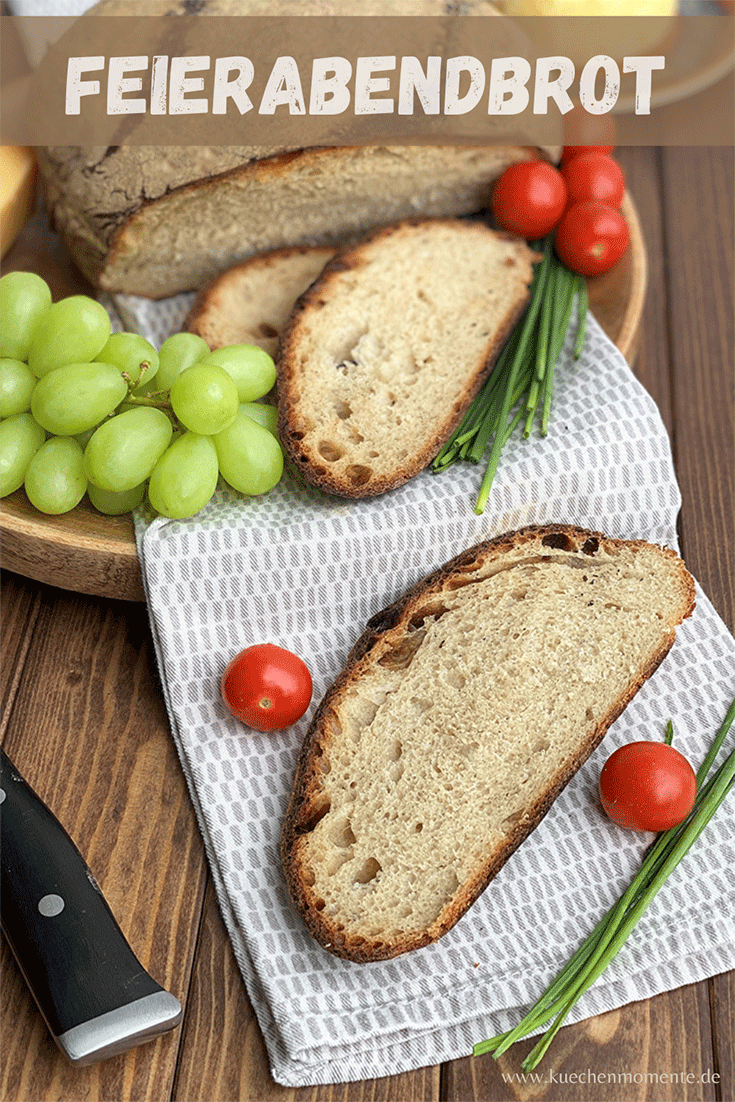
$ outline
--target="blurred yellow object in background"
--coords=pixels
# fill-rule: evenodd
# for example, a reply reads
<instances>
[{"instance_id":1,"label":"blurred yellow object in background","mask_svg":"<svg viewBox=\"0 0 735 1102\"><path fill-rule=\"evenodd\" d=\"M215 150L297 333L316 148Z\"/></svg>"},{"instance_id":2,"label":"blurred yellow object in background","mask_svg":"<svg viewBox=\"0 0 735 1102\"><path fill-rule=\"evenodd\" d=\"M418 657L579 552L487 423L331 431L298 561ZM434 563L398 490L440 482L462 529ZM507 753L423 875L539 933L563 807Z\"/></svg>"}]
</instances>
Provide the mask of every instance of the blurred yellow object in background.
<instances>
[{"instance_id":1,"label":"blurred yellow object in background","mask_svg":"<svg viewBox=\"0 0 735 1102\"><path fill-rule=\"evenodd\" d=\"M667 17L674 15L678 8L678 0L504 0L501 7L507 14L519 16L589 16L593 17L610 16L634 16Z\"/></svg>"},{"instance_id":2,"label":"blurred yellow object in background","mask_svg":"<svg viewBox=\"0 0 735 1102\"><path fill-rule=\"evenodd\" d=\"M17 146L0 146L0 255L4 256L17 237L25 222L33 212L35 199L37 168L33 151L29 148Z\"/></svg>"}]
</instances>

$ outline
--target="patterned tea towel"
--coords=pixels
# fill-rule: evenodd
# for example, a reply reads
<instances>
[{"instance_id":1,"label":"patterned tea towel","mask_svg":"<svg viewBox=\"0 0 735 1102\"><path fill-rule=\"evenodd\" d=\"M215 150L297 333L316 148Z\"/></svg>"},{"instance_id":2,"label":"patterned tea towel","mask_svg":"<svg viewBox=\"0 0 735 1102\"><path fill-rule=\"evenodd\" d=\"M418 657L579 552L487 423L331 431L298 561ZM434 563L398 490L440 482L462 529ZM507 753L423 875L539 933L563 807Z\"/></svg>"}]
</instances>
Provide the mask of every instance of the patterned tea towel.
<instances>
[{"instance_id":1,"label":"patterned tea towel","mask_svg":"<svg viewBox=\"0 0 735 1102\"><path fill-rule=\"evenodd\" d=\"M292 469L269 496L247 500L224 488L195 520L172 521L141 514L136 519L138 547L171 728L187 778L228 932L267 1046L274 1079L292 1087L386 1076L470 1054L474 1043L515 1024L633 877L651 836L620 831L598 808L595 789L601 765L615 746L641 738L663 739L666 720L673 719L676 746L698 767L735 691L735 642L699 588L695 613L679 630L675 646L536 829L461 921L439 943L384 963L360 965L334 958L313 941L289 902L278 858L279 833L299 746L317 703L339 670L367 619L430 571L478 540L528 523L571 522L619 537L643 537L675 548L679 495L667 435L654 403L592 318L582 357L560 364L549 437L511 440L504 451L488 508L480 518L472 510L483 468L458 465L440 476L424 473L384 497L356 503L333 498L305 485ZM576 1007L571 1022L735 967L735 828L731 798L663 888L619 955ZM227 661L241 648L259 641L273 641L303 656L312 671L316 693L306 718L284 734L252 733L229 716L220 699L219 681ZM181 325L190 297L152 304L120 295L114 302L125 324L158 342Z\"/></svg>"}]
</instances>

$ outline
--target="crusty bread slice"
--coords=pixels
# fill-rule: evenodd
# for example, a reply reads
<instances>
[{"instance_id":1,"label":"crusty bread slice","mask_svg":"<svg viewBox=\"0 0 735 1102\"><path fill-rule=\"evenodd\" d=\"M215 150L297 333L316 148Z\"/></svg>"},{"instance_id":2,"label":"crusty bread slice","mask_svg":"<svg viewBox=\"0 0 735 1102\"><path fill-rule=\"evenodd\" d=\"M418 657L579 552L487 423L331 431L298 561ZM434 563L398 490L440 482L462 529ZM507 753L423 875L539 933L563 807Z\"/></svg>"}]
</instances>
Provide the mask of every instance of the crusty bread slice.
<instances>
[{"instance_id":1,"label":"crusty bread slice","mask_svg":"<svg viewBox=\"0 0 735 1102\"><path fill-rule=\"evenodd\" d=\"M245 343L258 345L275 358L280 336L298 299L318 276L337 250L333 247L297 247L272 251L229 269L200 291L191 308L184 327L202 337L212 349L231 344Z\"/></svg>"},{"instance_id":2,"label":"crusty bread slice","mask_svg":"<svg viewBox=\"0 0 735 1102\"><path fill-rule=\"evenodd\" d=\"M406 220L378 231L337 255L300 299L282 339L278 362L279 434L286 449L307 480L329 492L350 497L375 496L406 482L430 462L462 417L528 301L534 255L523 240L494 231L484 223L449 219Z\"/></svg>"},{"instance_id":3,"label":"crusty bread slice","mask_svg":"<svg viewBox=\"0 0 735 1102\"><path fill-rule=\"evenodd\" d=\"M320 704L302 748L282 834L282 860L293 901L317 942L337 955L359 962L384 960L437 940L456 923L546 812L674 642L676 628L694 609L694 582L676 553L644 542L609 539L600 533L559 525L524 529L473 547L419 584L368 624L341 673Z\"/></svg>"}]
</instances>

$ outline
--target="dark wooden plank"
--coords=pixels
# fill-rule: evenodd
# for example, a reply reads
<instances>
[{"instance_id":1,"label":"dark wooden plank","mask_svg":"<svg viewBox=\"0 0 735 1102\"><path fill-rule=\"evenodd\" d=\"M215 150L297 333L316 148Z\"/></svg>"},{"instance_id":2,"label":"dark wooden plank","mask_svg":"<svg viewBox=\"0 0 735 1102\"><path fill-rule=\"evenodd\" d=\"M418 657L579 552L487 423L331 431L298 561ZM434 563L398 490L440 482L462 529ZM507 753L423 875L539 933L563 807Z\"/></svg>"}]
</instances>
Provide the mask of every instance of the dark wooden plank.
<instances>
[{"instance_id":1,"label":"dark wooden plank","mask_svg":"<svg viewBox=\"0 0 735 1102\"><path fill-rule=\"evenodd\" d=\"M117 920L142 963L185 1004L206 876L203 851L186 788L170 735L155 668L145 611L113 602L98 602L42 587L42 601L6 732L5 747L24 775L67 828L97 878ZM89 1069L71 1069L54 1047L18 972L5 956L6 976L2 992L4 1034L1 1096L9 1102L24 1102L78 1098L164 1101L171 1094L181 1030Z\"/></svg>"},{"instance_id":2,"label":"dark wooden plank","mask_svg":"<svg viewBox=\"0 0 735 1102\"><path fill-rule=\"evenodd\" d=\"M687 563L732 631L735 626L735 573L733 569L735 518L735 413L732 394L734 350L733 282L734 194L732 149L668 149L663 152L665 217L667 229L667 277L670 303L671 359L675 415L675 459L684 502L681 521L682 550Z\"/></svg>"},{"instance_id":3,"label":"dark wooden plank","mask_svg":"<svg viewBox=\"0 0 735 1102\"><path fill-rule=\"evenodd\" d=\"M497 1061L487 1056L455 1062L447 1067L448 1097L476 1102L634 1102L653 1099L657 1102L712 1102L718 1097L711 1076L713 1067L706 984L696 984L669 993L664 997L638 1002L562 1030L540 1066L532 1073L522 1073L521 1063L534 1044L532 1039L520 1043Z\"/></svg>"},{"instance_id":4,"label":"dark wooden plank","mask_svg":"<svg viewBox=\"0 0 735 1102\"><path fill-rule=\"evenodd\" d=\"M3 572L0 588L0 621L2 625L0 636L0 739L5 730L22 672L23 666L40 606L39 586L33 584L29 585L14 575Z\"/></svg>"},{"instance_id":5,"label":"dark wooden plank","mask_svg":"<svg viewBox=\"0 0 735 1102\"><path fill-rule=\"evenodd\" d=\"M182 1050L173 1098L174 1102L221 1102L226 1099L230 1102L392 1102L438 1102L440 1087L440 1067L426 1068L410 1073L357 1083L293 1089L280 1086L272 1078L260 1029L246 994L216 902L211 884L207 893L183 1038Z\"/></svg>"},{"instance_id":6,"label":"dark wooden plank","mask_svg":"<svg viewBox=\"0 0 735 1102\"><path fill-rule=\"evenodd\" d=\"M735 971L712 978L709 982L710 1004L713 1027L713 1040L714 1050L713 1069L718 1075L717 1084L717 1102L727 1102L735 1097L735 999Z\"/></svg>"}]
</instances>

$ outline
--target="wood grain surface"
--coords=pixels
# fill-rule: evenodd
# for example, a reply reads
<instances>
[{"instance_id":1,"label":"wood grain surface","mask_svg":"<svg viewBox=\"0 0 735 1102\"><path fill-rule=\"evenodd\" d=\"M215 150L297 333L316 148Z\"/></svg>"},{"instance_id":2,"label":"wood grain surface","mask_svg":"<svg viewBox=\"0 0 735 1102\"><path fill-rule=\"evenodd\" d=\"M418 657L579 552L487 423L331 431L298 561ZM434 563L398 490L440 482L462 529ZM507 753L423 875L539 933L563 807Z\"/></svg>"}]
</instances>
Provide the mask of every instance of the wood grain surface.
<instances>
[{"instance_id":1,"label":"wood grain surface","mask_svg":"<svg viewBox=\"0 0 735 1102\"><path fill-rule=\"evenodd\" d=\"M176 994L186 1009L182 1026L164 1038L88 1069L69 1068L56 1050L3 941L1 1098L6 1102L441 1102L729 1102L735 1099L735 978L732 972L563 1028L533 1080L521 1078L520 1063L532 1042L522 1043L500 1060L470 1057L416 1072L363 1083L293 1090L280 1087L270 1077L264 1046L221 921L186 786L170 738L144 606L70 593L5 571L0 596L2 663L0 667L1 737L10 756L71 833L94 872L136 954L156 978ZM683 555L729 628L735 628L735 468L733 388L733 158L731 149L633 149L618 151L641 217L649 259L649 286L635 371L658 404L669 431L683 498L680 527Z\"/></svg>"}]
</instances>

